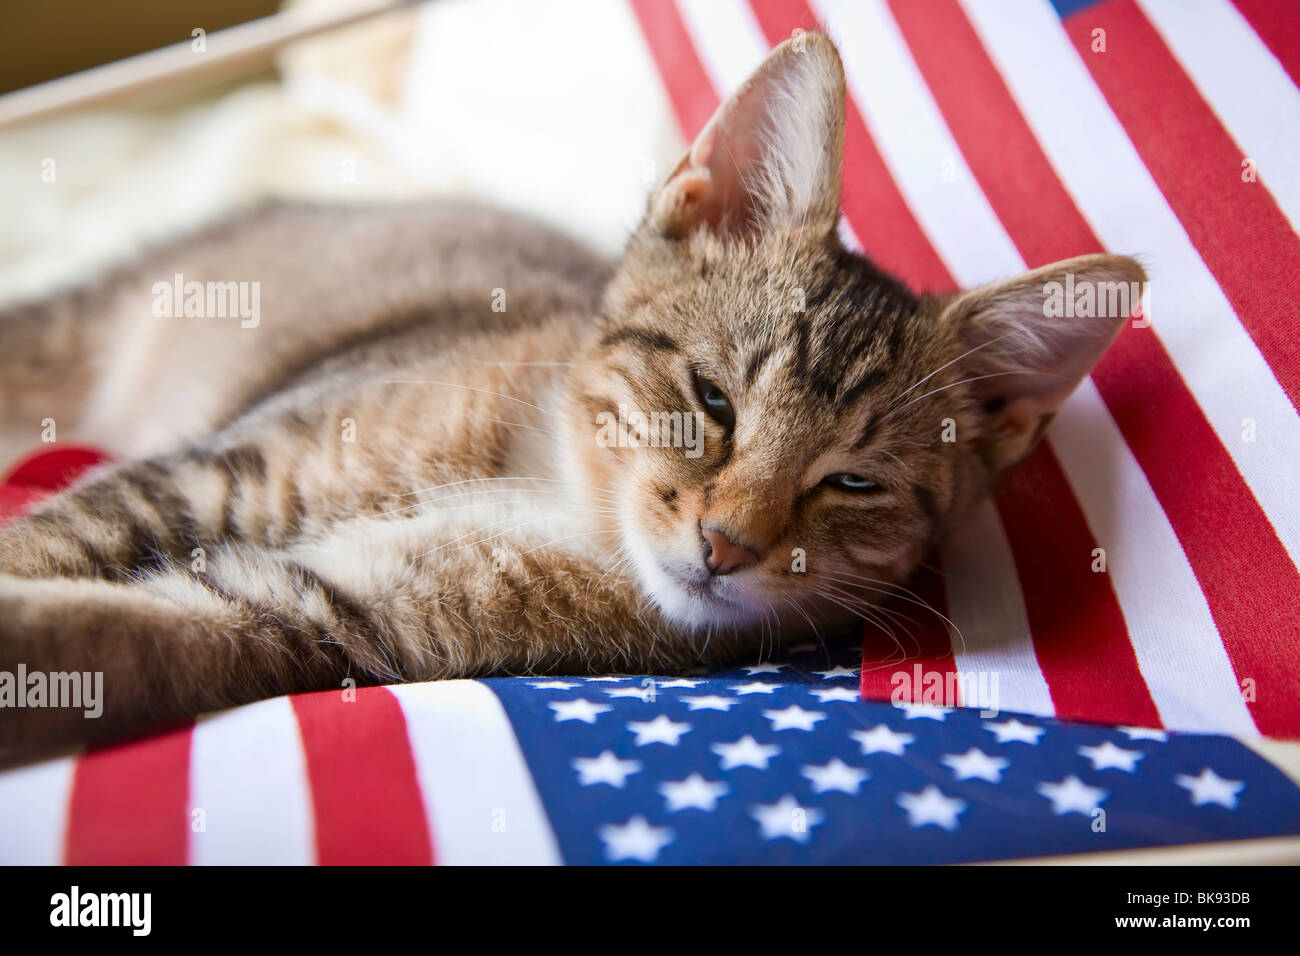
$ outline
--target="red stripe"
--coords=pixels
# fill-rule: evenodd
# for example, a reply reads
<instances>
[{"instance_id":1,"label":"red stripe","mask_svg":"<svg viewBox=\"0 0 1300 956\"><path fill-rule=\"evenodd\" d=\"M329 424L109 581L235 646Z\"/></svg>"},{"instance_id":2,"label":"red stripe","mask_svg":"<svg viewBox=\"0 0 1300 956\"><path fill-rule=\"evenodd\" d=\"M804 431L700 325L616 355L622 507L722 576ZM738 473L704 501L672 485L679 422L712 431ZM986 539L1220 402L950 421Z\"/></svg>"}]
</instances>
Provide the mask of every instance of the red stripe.
<instances>
[{"instance_id":1,"label":"red stripe","mask_svg":"<svg viewBox=\"0 0 1300 956\"><path fill-rule=\"evenodd\" d=\"M185 865L189 832L189 772L192 724L183 728L127 743L90 751L79 759L75 772L68 814L65 862L70 865Z\"/></svg>"},{"instance_id":2,"label":"red stripe","mask_svg":"<svg viewBox=\"0 0 1300 956\"><path fill-rule=\"evenodd\" d=\"M1237 7L1264 43L1277 58L1296 84L1300 86L1300 16L1294 3L1281 0L1234 0Z\"/></svg>"},{"instance_id":3,"label":"red stripe","mask_svg":"<svg viewBox=\"0 0 1300 956\"><path fill-rule=\"evenodd\" d=\"M355 691L355 700L345 700L343 691L331 691L293 696L292 702L301 732L314 810L318 862L327 865L427 865L433 862L431 835L425 814L403 712L397 699L384 688L361 688Z\"/></svg>"},{"instance_id":4,"label":"red stripe","mask_svg":"<svg viewBox=\"0 0 1300 956\"><path fill-rule=\"evenodd\" d=\"M1096 544L1061 469L1046 445L1040 445L1026 460L1008 474L995 498L1015 558L1037 658L1059 718L1156 727L1163 725L1139 666L1108 573L1092 571Z\"/></svg>"},{"instance_id":5,"label":"red stripe","mask_svg":"<svg viewBox=\"0 0 1300 956\"><path fill-rule=\"evenodd\" d=\"M1300 300L1300 240L1262 182L1242 182L1244 152L1229 135L1133 0L1105 0L1065 20L1065 27L1089 70L1191 239L1295 407L1300 411L1300 339L1295 303ZM1092 30L1106 29L1107 52L1091 53Z\"/></svg>"},{"instance_id":6,"label":"red stripe","mask_svg":"<svg viewBox=\"0 0 1300 956\"><path fill-rule=\"evenodd\" d=\"M692 141L703 128L721 101L719 92L715 90L695 51L681 16L672 0L631 0L631 6L640 23L643 34L657 64L684 136Z\"/></svg>"},{"instance_id":7,"label":"red stripe","mask_svg":"<svg viewBox=\"0 0 1300 956\"><path fill-rule=\"evenodd\" d=\"M882 619L888 623L887 627L868 623L864 631L862 664L860 676L861 694L866 699L891 700L896 690L903 691L900 700L916 703L940 703L946 706L958 705L960 700L924 700L925 681L936 673L946 688L950 675L957 675L957 666L951 650L951 637L946 618L947 608L942 571L935 565L926 565L919 569L908 583L911 600L896 597L884 605ZM917 666L922 669L922 683L915 680ZM902 681L898 674L907 675L908 681ZM929 608L918 606L917 600Z\"/></svg>"},{"instance_id":8,"label":"red stripe","mask_svg":"<svg viewBox=\"0 0 1300 956\"><path fill-rule=\"evenodd\" d=\"M1297 684L1296 620L1300 620L1300 579L1277 535L1152 330L1126 328L1093 373L1093 380L1168 517L1203 590L1238 677L1254 679L1261 692L1249 708L1263 733L1300 736L1300 688ZM1103 249L1058 179L963 12L953 0L929 0L921 20L911 4L897 4L896 15L908 43L968 163L1021 254L1031 266ZM1015 182L1035 199L1028 205L1007 184ZM1019 211L1026 204L1044 214L1026 218ZM980 120L972 122L962 114L977 108Z\"/></svg>"},{"instance_id":9,"label":"red stripe","mask_svg":"<svg viewBox=\"0 0 1300 956\"><path fill-rule=\"evenodd\" d=\"M1276 533L1184 385L1151 329L1126 329L1092 375L1117 424L1138 459L1177 536L1199 582L1238 680L1253 682L1258 692L1247 705L1261 734L1300 738L1300 576Z\"/></svg>"}]
</instances>

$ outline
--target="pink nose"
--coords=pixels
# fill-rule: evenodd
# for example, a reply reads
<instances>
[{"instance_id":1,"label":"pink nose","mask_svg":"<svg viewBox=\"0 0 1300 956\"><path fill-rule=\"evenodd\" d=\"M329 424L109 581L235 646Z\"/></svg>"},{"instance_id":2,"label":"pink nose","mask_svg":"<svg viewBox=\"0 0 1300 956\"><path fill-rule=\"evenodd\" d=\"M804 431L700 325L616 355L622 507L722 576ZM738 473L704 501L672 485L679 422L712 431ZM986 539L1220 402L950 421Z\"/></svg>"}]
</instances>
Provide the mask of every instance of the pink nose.
<instances>
[{"instance_id":1,"label":"pink nose","mask_svg":"<svg viewBox=\"0 0 1300 956\"><path fill-rule=\"evenodd\" d=\"M758 556L752 551L731 541L727 536L718 529L706 526L701 528L707 547L705 562L712 574L725 575L740 567L758 562Z\"/></svg>"}]
</instances>

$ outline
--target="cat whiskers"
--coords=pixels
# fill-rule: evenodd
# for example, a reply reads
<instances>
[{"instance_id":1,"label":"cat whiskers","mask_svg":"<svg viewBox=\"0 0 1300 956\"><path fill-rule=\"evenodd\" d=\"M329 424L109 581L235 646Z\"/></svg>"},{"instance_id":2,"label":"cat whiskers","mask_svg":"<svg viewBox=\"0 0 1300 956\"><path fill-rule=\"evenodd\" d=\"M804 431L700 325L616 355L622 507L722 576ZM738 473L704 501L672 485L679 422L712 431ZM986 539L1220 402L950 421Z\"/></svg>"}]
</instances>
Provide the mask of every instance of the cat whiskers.
<instances>
[{"instance_id":1,"label":"cat whiskers","mask_svg":"<svg viewBox=\"0 0 1300 956\"><path fill-rule=\"evenodd\" d=\"M529 555L539 550L550 547L559 542L574 538L599 534L619 534L619 529L598 529L571 533L554 538L523 552L522 555Z\"/></svg>"},{"instance_id":2,"label":"cat whiskers","mask_svg":"<svg viewBox=\"0 0 1300 956\"><path fill-rule=\"evenodd\" d=\"M824 586L843 599L861 606L865 611L870 610L872 622L877 622L884 626L887 622L878 620L874 615L884 615L893 620L897 621L906 636L916 648L918 656L922 649L920 641L916 638L909 625L917 623L902 613L874 601L852 593L846 586L832 584Z\"/></svg>"},{"instance_id":3,"label":"cat whiskers","mask_svg":"<svg viewBox=\"0 0 1300 956\"><path fill-rule=\"evenodd\" d=\"M797 612L806 620L810 627L814 636L825 653L829 664L832 658L830 650L812 617L802 606L797 600L786 597L782 597L783 602L792 608Z\"/></svg>"},{"instance_id":4,"label":"cat whiskers","mask_svg":"<svg viewBox=\"0 0 1300 956\"><path fill-rule=\"evenodd\" d=\"M498 521L489 523L486 527L477 527L462 535L416 556L416 561L442 551L478 533L491 530L514 520L516 516L512 516ZM523 521L501 532L463 544L461 548L476 546L503 537L531 524L545 520L550 516L540 515Z\"/></svg>"},{"instance_id":5,"label":"cat whiskers","mask_svg":"<svg viewBox=\"0 0 1300 956\"><path fill-rule=\"evenodd\" d=\"M891 407L905 396L940 372L965 358L1014 334L1014 331L1010 331L984 342L970 349L953 359L940 366L894 397L889 403Z\"/></svg>"},{"instance_id":6,"label":"cat whiskers","mask_svg":"<svg viewBox=\"0 0 1300 956\"><path fill-rule=\"evenodd\" d=\"M838 584L865 589L891 597L922 608L942 620L951 630L964 650L966 646L966 641L961 630L951 618L937 609L918 594L901 584L889 582L847 572L842 572L838 575L831 573L823 573L824 577Z\"/></svg>"},{"instance_id":7,"label":"cat whiskers","mask_svg":"<svg viewBox=\"0 0 1300 956\"><path fill-rule=\"evenodd\" d=\"M814 588L812 593L842 608L852 615L870 623L877 627L894 643L900 657L880 663L879 667L893 666L911 659L888 620L878 617L879 606L859 599L844 599L822 588Z\"/></svg>"},{"instance_id":8,"label":"cat whiskers","mask_svg":"<svg viewBox=\"0 0 1300 956\"><path fill-rule=\"evenodd\" d=\"M970 377L930 390L902 405L890 409L881 419L883 421L898 412L932 395L961 385L983 380L1011 375L1041 375L1065 380L1063 376L1057 376L1047 372L1018 369Z\"/></svg>"}]
</instances>

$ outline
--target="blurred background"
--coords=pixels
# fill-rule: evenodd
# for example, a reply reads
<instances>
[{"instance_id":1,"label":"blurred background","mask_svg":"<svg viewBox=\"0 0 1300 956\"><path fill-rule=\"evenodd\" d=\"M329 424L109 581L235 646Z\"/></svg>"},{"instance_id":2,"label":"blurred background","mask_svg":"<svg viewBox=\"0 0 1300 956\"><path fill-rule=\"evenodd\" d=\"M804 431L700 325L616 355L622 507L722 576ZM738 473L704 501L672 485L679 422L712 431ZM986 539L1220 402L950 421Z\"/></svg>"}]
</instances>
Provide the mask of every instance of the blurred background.
<instances>
[{"instance_id":1,"label":"blurred background","mask_svg":"<svg viewBox=\"0 0 1300 956\"><path fill-rule=\"evenodd\" d=\"M649 189L685 147L634 16L626 0L284 0L198 0L181 4L143 0L11 0L5 5L0 66L0 205L6 220L0 235L0 301L27 298L89 274L188 228L271 196L340 201L392 200L437 195L474 198L542 216L606 252L615 253L641 213Z\"/></svg>"}]
</instances>

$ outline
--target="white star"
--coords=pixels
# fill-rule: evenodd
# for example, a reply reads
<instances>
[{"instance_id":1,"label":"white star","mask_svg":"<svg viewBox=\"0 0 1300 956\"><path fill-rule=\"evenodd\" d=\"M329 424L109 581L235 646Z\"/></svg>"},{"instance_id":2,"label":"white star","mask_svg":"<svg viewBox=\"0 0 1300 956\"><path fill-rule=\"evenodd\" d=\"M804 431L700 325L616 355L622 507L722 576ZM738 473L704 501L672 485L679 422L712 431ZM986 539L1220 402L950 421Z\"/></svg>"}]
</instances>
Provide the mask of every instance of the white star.
<instances>
[{"instance_id":1,"label":"white star","mask_svg":"<svg viewBox=\"0 0 1300 956\"><path fill-rule=\"evenodd\" d=\"M712 710L727 711L739 702L732 698L727 698L717 695L707 695L705 696L684 696L680 699L687 703L691 711L708 709Z\"/></svg>"},{"instance_id":2,"label":"white star","mask_svg":"<svg viewBox=\"0 0 1300 956\"><path fill-rule=\"evenodd\" d=\"M772 722L772 731L778 731L792 729L811 731L816 723L827 718L824 713L804 710L796 705L792 704L783 710L763 710L763 716Z\"/></svg>"},{"instance_id":3,"label":"white star","mask_svg":"<svg viewBox=\"0 0 1300 956\"><path fill-rule=\"evenodd\" d=\"M881 724L868 731L851 731L849 736L860 744L864 755L879 752L902 755L906 746L915 741L914 735L893 732L888 726Z\"/></svg>"},{"instance_id":4,"label":"white star","mask_svg":"<svg viewBox=\"0 0 1300 956\"><path fill-rule=\"evenodd\" d=\"M612 675L608 676L595 676L583 678L587 683L602 682L617 682L629 679L629 675Z\"/></svg>"},{"instance_id":5,"label":"white star","mask_svg":"<svg viewBox=\"0 0 1300 956\"><path fill-rule=\"evenodd\" d=\"M856 795L862 783L871 777L867 771L849 766L837 757L822 766L806 765L801 770L801 774L811 781L815 793L822 793L830 791L838 791Z\"/></svg>"},{"instance_id":6,"label":"white star","mask_svg":"<svg viewBox=\"0 0 1300 956\"><path fill-rule=\"evenodd\" d=\"M823 703L835 701L854 702L859 701L859 695L856 690L846 687L831 687L831 688L811 690L811 693Z\"/></svg>"},{"instance_id":7,"label":"white star","mask_svg":"<svg viewBox=\"0 0 1300 956\"><path fill-rule=\"evenodd\" d=\"M725 783L707 781L702 775L695 773L683 780L674 782L666 782L659 787L659 792L666 798L668 812L676 812L687 808L709 811L715 811L718 799L729 791Z\"/></svg>"},{"instance_id":8,"label":"white star","mask_svg":"<svg viewBox=\"0 0 1300 956\"><path fill-rule=\"evenodd\" d=\"M703 681L684 678L678 678L661 682L657 685L661 688L693 688L699 685Z\"/></svg>"},{"instance_id":9,"label":"white star","mask_svg":"<svg viewBox=\"0 0 1300 956\"><path fill-rule=\"evenodd\" d=\"M645 722L629 722L627 726L628 730L636 734L635 745L642 746L653 743L661 743L676 746L679 742L681 736L692 729L688 723L676 723L665 715L661 714L651 721Z\"/></svg>"},{"instance_id":10,"label":"white star","mask_svg":"<svg viewBox=\"0 0 1300 956\"><path fill-rule=\"evenodd\" d=\"M1090 816L1110 794L1106 790L1087 786L1077 776L1069 775L1058 783L1041 783L1036 787L1039 793L1051 800L1056 815L1074 812Z\"/></svg>"},{"instance_id":11,"label":"white star","mask_svg":"<svg viewBox=\"0 0 1300 956\"><path fill-rule=\"evenodd\" d=\"M748 694L759 693L770 694L784 685L778 684L771 684L756 681L741 685L733 685L731 689L738 694Z\"/></svg>"},{"instance_id":12,"label":"white star","mask_svg":"<svg viewBox=\"0 0 1300 956\"><path fill-rule=\"evenodd\" d=\"M946 720L946 716L953 711L953 708L947 708L930 705L910 703L901 703L894 705L899 709L903 710L908 720L919 719L929 719L942 722Z\"/></svg>"},{"instance_id":13,"label":"white star","mask_svg":"<svg viewBox=\"0 0 1300 956\"><path fill-rule=\"evenodd\" d=\"M1131 773L1135 772L1137 764L1145 755L1142 751L1119 748L1110 741L1106 741L1097 747L1082 746L1078 747L1078 753L1091 761L1093 770L1116 769Z\"/></svg>"},{"instance_id":14,"label":"white star","mask_svg":"<svg viewBox=\"0 0 1300 956\"><path fill-rule=\"evenodd\" d=\"M580 686L579 684L567 682L560 680L549 680L547 681L534 681L530 682L531 686L538 689L563 690L571 689Z\"/></svg>"},{"instance_id":15,"label":"white star","mask_svg":"<svg viewBox=\"0 0 1300 956\"><path fill-rule=\"evenodd\" d=\"M552 702L548 705L555 711L556 721L579 720L588 724L594 723L597 716L610 710L610 706L603 704L596 704L582 698L576 700Z\"/></svg>"},{"instance_id":16,"label":"white star","mask_svg":"<svg viewBox=\"0 0 1300 956\"><path fill-rule=\"evenodd\" d=\"M857 668L850 668L838 665L828 670L813 672L825 679L830 680L835 679L857 677Z\"/></svg>"},{"instance_id":17,"label":"white star","mask_svg":"<svg viewBox=\"0 0 1300 956\"><path fill-rule=\"evenodd\" d=\"M919 793L901 793L896 801L907 812L910 824L913 828L928 825L935 825L951 832L957 828L959 815L967 809L967 804L962 800L945 796L935 785L931 784Z\"/></svg>"},{"instance_id":18,"label":"white star","mask_svg":"<svg viewBox=\"0 0 1300 956\"><path fill-rule=\"evenodd\" d=\"M646 703L654 698L654 689L650 687L644 687L636 685L630 685L625 687L613 688L606 691L609 696L613 698L637 698Z\"/></svg>"},{"instance_id":19,"label":"white star","mask_svg":"<svg viewBox=\"0 0 1300 956\"><path fill-rule=\"evenodd\" d=\"M641 763L633 760L621 760L609 749L594 758L575 758L572 765L579 771L581 785L607 784L619 789L623 788L626 782L626 778L642 769Z\"/></svg>"},{"instance_id":20,"label":"white star","mask_svg":"<svg viewBox=\"0 0 1300 956\"><path fill-rule=\"evenodd\" d=\"M772 663L759 663L759 664L747 666L744 668L747 674L752 676L756 674L773 673L778 673L783 669L785 665Z\"/></svg>"},{"instance_id":21,"label":"white star","mask_svg":"<svg viewBox=\"0 0 1300 956\"><path fill-rule=\"evenodd\" d=\"M1210 803L1214 803L1229 809L1237 809L1237 796L1245 787L1245 782L1221 778L1211 768L1205 767L1197 777L1181 774L1174 779L1177 785L1189 791L1193 804L1198 806Z\"/></svg>"},{"instance_id":22,"label":"white star","mask_svg":"<svg viewBox=\"0 0 1300 956\"><path fill-rule=\"evenodd\" d=\"M655 861L660 851L672 841L675 836L670 828L650 826L645 817L637 815L621 825L603 825L598 832L606 847L606 856L612 863L629 858L650 864Z\"/></svg>"},{"instance_id":23,"label":"white star","mask_svg":"<svg viewBox=\"0 0 1300 956\"><path fill-rule=\"evenodd\" d=\"M1166 742L1168 739L1168 734L1162 731L1148 728L1126 727L1119 727L1131 740L1148 740L1160 742Z\"/></svg>"},{"instance_id":24,"label":"white star","mask_svg":"<svg viewBox=\"0 0 1300 956\"><path fill-rule=\"evenodd\" d=\"M766 770L769 760L780 752L780 746L758 744L754 737L747 735L730 744L714 744L711 749L722 758L722 770L728 770L743 766Z\"/></svg>"},{"instance_id":25,"label":"white star","mask_svg":"<svg viewBox=\"0 0 1300 956\"><path fill-rule=\"evenodd\" d=\"M950 754L942 756L941 761L952 769L957 780L980 779L993 783L1001 783L1001 773L1009 766L1009 761L1004 758L989 756L973 746L963 755Z\"/></svg>"},{"instance_id":26,"label":"white star","mask_svg":"<svg viewBox=\"0 0 1300 956\"><path fill-rule=\"evenodd\" d=\"M997 735L997 743L1018 742L1037 744L1040 736L1046 732L1044 728L1025 724L1016 719L1012 719L1001 723L995 723L989 724L983 728Z\"/></svg>"},{"instance_id":27,"label":"white star","mask_svg":"<svg viewBox=\"0 0 1300 956\"><path fill-rule=\"evenodd\" d=\"M799 843L807 843L811 836L812 828L824 822L825 816L819 809L800 806L793 796L787 794L774 804L766 805L757 805L751 808L751 815L758 821L763 837L768 840L787 838Z\"/></svg>"}]
</instances>

